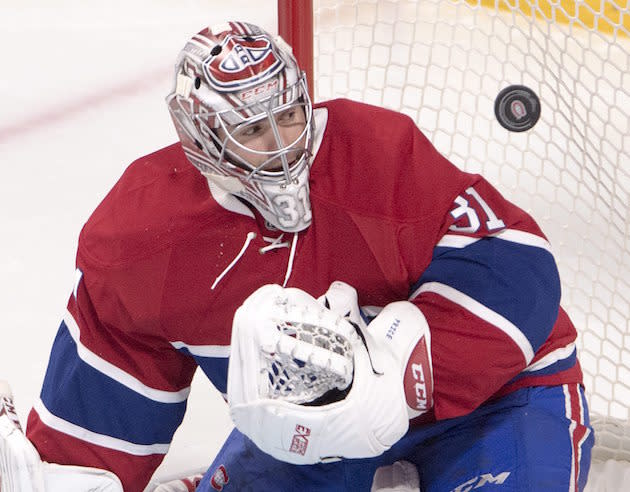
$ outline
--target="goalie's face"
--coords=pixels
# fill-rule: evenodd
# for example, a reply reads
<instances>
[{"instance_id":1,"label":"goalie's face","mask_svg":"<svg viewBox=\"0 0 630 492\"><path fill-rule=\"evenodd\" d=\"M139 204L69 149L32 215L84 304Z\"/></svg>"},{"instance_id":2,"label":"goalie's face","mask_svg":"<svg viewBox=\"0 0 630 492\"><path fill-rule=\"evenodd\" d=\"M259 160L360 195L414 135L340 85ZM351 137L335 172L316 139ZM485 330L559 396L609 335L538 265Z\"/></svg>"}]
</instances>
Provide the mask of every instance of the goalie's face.
<instances>
[{"instance_id":1,"label":"goalie's face","mask_svg":"<svg viewBox=\"0 0 630 492\"><path fill-rule=\"evenodd\" d=\"M302 104L295 104L276 112L239 125L223 125L216 130L219 138L222 143L224 159L235 165L254 172L271 175L279 175L284 174L290 183L291 172L296 163L302 160L307 152L306 142L307 124L305 110Z\"/></svg>"},{"instance_id":2,"label":"goalie's face","mask_svg":"<svg viewBox=\"0 0 630 492\"><path fill-rule=\"evenodd\" d=\"M210 184L240 198L258 210L269 224L282 231L297 232L308 228L312 219L309 195L309 175L313 143L313 112L304 73L300 70L290 48L281 40L250 24L234 22L203 30L192 38L178 57L174 89L166 100L187 158L208 180Z\"/></svg>"}]
</instances>

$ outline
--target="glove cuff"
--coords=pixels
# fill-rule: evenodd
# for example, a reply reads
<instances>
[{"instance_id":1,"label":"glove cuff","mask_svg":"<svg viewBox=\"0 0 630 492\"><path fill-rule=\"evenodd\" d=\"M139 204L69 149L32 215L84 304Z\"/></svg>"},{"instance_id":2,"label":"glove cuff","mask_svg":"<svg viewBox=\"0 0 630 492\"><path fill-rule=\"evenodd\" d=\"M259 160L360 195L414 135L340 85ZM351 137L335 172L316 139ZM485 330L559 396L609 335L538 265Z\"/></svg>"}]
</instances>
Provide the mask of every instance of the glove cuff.
<instances>
[{"instance_id":1,"label":"glove cuff","mask_svg":"<svg viewBox=\"0 0 630 492\"><path fill-rule=\"evenodd\" d=\"M369 325L367 331L367 343L375 370L380 372L386 370L387 358L382 356L384 347L394 359L398 361L407 407L408 417L412 419L428 411L433 405L433 376L431 354L431 343L430 330L424 315L416 305L408 301L399 301L387 305Z\"/></svg>"}]
</instances>

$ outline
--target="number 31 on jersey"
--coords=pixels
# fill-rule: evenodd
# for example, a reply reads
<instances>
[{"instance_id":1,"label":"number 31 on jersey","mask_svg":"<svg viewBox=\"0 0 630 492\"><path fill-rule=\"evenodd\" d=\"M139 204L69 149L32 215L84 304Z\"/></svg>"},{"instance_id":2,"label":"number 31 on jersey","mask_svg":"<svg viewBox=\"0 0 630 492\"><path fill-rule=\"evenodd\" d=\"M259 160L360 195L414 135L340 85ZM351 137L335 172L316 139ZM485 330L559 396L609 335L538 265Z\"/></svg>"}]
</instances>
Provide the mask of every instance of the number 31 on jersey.
<instances>
[{"instance_id":1,"label":"number 31 on jersey","mask_svg":"<svg viewBox=\"0 0 630 492\"><path fill-rule=\"evenodd\" d=\"M500 220L487 203L472 186L466 189L466 193L469 197L468 199L461 195L457 196L454 202L456 206L450 213L454 218L456 222L448 228L449 230L457 232L473 234L477 232L481 226L481 222L478 212L476 208L481 208L487 219L485 225L488 231L500 229L505 227L504 221ZM467 221L459 220L464 217L468 218ZM468 225L463 225L466 221Z\"/></svg>"}]
</instances>

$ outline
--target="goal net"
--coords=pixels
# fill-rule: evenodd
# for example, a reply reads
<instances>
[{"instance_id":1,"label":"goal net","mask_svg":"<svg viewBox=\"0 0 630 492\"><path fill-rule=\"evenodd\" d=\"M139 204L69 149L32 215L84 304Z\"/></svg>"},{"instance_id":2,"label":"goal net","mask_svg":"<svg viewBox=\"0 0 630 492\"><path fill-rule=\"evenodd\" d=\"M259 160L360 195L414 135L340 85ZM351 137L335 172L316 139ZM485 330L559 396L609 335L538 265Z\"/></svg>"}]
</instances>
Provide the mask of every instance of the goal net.
<instances>
[{"instance_id":1,"label":"goal net","mask_svg":"<svg viewBox=\"0 0 630 492\"><path fill-rule=\"evenodd\" d=\"M630 225L627 215L630 197L630 0L563 0L449 0L395 1L381 0L313 0L314 100L344 97L396 109L412 117L440 151L463 170L482 174L508 197L536 218L553 246L563 283L562 302L579 331L578 345L590 407L596 429L594 460L630 460L629 408L630 404ZM495 101L500 92L511 85L527 86L540 100L540 119L531 129L512 132L500 124L495 113Z\"/></svg>"}]
</instances>

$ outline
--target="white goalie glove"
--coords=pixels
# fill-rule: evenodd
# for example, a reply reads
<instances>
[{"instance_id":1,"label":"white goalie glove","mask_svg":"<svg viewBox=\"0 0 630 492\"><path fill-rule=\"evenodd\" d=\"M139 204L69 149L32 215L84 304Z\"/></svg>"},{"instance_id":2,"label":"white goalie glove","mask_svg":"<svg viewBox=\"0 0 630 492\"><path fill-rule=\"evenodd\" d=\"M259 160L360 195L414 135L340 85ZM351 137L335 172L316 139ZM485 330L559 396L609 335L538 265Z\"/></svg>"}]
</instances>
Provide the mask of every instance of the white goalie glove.
<instances>
[{"instance_id":1,"label":"white goalie glove","mask_svg":"<svg viewBox=\"0 0 630 492\"><path fill-rule=\"evenodd\" d=\"M13 403L12 394L9 386L5 381L0 381L0 492L124 492L119 480L113 473L100 469L76 466L59 465L42 462L38 452L22 431Z\"/></svg>"},{"instance_id":2,"label":"white goalie glove","mask_svg":"<svg viewBox=\"0 0 630 492\"><path fill-rule=\"evenodd\" d=\"M386 451L406 433L410 418L422 412L408 406L403 382L409 359L421 339L430 366L430 349L429 331L425 318L417 307L406 301L388 304L366 329L359 312L356 290L341 282L334 282L320 302L301 290L273 285L263 286L251 295L236 312L233 323L228 383L228 401L234 425L263 451L277 459L294 464L311 464L345 458L361 458L377 456ZM430 375L430 367L426 366L424 372Z\"/></svg>"}]
</instances>

